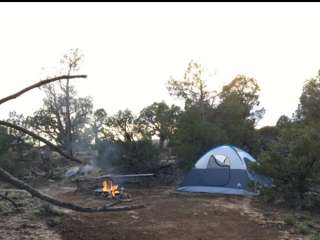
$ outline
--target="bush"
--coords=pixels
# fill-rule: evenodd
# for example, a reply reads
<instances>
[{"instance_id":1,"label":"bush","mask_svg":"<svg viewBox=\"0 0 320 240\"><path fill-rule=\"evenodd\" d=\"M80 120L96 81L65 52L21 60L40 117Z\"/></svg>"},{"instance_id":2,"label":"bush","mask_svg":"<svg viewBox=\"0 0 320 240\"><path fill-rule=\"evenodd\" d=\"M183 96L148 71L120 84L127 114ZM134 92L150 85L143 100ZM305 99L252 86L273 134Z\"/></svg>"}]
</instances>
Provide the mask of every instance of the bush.
<instances>
[{"instance_id":1,"label":"bush","mask_svg":"<svg viewBox=\"0 0 320 240\"><path fill-rule=\"evenodd\" d=\"M172 141L172 145L179 161L179 166L184 169L190 169L198 158L202 156L205 152L212 148L213 146L222 144L227 142L227 138L225 132L215 124L211 122L201 120L198 112L189 110L183 113L180 117L177 126L177 130L174 136Z\"/></svg>"},{"instance_id":2,"label":"bush","mask_svg":"<svg viewBox=\"0 0 320 240\"><path fill-rule=\"evenodd\" d=\"M298 233L305 235L307 235L310 231L309 227L304 223L299 223L296 225Z\"/></svg>"},{"instance_id":3,"label":"bush","mask_svg":"<svg viewBox=\"0 0 320 240\"><path fill-rule=\"evenodd\" d=\"M296 224L296 220L294 216L292 215L287 215L286 217L285 215L284 221L287 225L291 226L295 226Z\"/></svg>"},{"instance_id":4,"label":"bush","mask_svg":"<svg viewBox=\"0 0 320 240\"><path fill-rule=\"evenodd\" d=\"M158 166L159 162L159 156L160 152L159 147L152 144L151 140L138 140L140 141L117 142L108 142L102 143L98 148L98 163L102 168L109 167L116 168L118 172L127 173L140 173L153 171Z\"/></svg>"},{"instance_id":5,"label":"bush","mask_svg":"<svg viewBox=\"0 0 320 240\"><path fill-rule=\"evenodd\" d=\"M310 240L320 240L320 233L316 233L313 235L312 236Z\"/></svg>"},{"instance_id":6,"label":"bush","mask_svg":"<svg viewBox=\"0 0 320 240\"><path fill-rule=\"evenodd\" d=\"M257 164L253 166L255 171L264 175L272 177L274 186L268 193L269 194L274 195L274 201L282 197L288 206L301 208L302 207L312 207L319 203L317 199L309 195L310 192L313 186L319 185L320 163L319 165L320 147L320 137L317 129L300 125L301 124L295 123L281 130L280 136L277 141L270 146L270 150L263 152L258 158Z\"/></svg>"},{"instance_id":7,"label":"bush","mask_svg":"<svg viewBox=\"0 0 320 240\"><path fill-rule=\"evenodd\" d=\"M24 175L27 171L28 173L31 165L31 163L32 159L26 154L30 149L31 146L23 142L19 142L15 137L8 135L2 132L0 132L0 167L1 167L16 176Z\"/></svg>"}]
</instances>

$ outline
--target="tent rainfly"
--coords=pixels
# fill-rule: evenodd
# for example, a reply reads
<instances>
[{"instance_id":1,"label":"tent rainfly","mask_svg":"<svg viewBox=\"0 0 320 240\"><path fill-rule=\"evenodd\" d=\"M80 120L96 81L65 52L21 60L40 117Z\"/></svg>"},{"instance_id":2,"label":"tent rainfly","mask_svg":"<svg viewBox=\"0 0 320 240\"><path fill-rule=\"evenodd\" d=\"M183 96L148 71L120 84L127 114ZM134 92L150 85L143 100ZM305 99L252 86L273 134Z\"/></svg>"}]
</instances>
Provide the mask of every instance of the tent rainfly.
<instances>
[{"instance_id":1,"label":"tent rainfly","mask_svg":"<svg viewBox=\"0 0 320 240\"><path fill-rule=\"evenodd\" d=\"M250 196L251 195L257 195L258 193L249 188L248 184L251 180L266 187L270 187L272 183L271 179L267 177L259 175L249 171L248 167L251 163L256 161L250 154L234 146L228 145L223 145L212 149L202 156L196 163L193 169L188 173L183 181L177 189L178 191L197 192L218 193Z\"/></svg>"}]
</instances>

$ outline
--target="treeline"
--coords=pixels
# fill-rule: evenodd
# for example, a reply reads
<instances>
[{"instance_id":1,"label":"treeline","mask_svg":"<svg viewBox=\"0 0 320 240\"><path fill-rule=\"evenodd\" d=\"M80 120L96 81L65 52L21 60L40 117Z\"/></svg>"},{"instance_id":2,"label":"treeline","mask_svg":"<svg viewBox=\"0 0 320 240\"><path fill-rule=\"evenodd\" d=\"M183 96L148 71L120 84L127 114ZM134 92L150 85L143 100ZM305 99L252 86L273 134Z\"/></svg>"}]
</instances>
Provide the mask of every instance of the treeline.
<instances>
[{"instance_id":1,"label":"treeline","mask_svg":"<svg viewBox=\"0 0 320 240\"><path fill-rule=\"evenodd\" d=\"M128 109L120 110L115 115L109 115L104 108L94 109L92 97L79 97L73 84L69 80L55 84L46 85L43 89L45 96L42 107L31 116L25 117L14 112L10 116L9 120L38 133L59 146L71 155L77 151L90 148L98 150L98 164L103 167L116 167L119 172L150 172L158 166L161 154L170 148L177 159L178 166L182 169L186 170L190 169L198 158L215 145L228 144L235 145L253 154L259 160L254 170L272 177L274 181L274 187L265 192L265 196L269 196L269 200L283 200L289 202L294 206L315 205L315 197L310 198L310 193L316 191L320 178L319 170L320 164L318 155L320 142L318 134L320 127L320 75L306 82L300 98L300 103L292 117L281 116L275 126L269 126L257 130L255 127L266 111L260 106L259 99L260 87L254 78L243 75L238 75L218 92L208 88L203 76L203 66L191 60L184 74L180 79L170 79L166 84L168 91L172 97L182 99L184 103L183 108L163 102L155 102L143 108L137 116ZM5 161L12 138L28 146L36 144L33 140L11 129L8 133L3 131L0 137L0 164L4 165ZM63 71L68 74L73 74L78 71L83 55L77 50L73 50L61 60ZM156 136L159 140L159 144L155 145L151 140Z\"/></svg>"}]
</instances>

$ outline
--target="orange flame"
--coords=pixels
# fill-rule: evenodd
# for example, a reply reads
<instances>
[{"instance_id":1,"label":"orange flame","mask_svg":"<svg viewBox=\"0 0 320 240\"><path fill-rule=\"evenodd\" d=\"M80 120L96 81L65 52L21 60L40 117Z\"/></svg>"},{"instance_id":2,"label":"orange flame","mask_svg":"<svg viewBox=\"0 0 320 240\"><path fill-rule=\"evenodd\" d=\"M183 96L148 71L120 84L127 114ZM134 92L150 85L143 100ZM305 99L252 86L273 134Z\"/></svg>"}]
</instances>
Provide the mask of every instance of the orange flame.
<instances>
[{"instance_id":1,"label":"orange flame","mask_svg":"<svg viewBox=\"0 0 320 240\"><path fill-rule=\"evenodd\" d=\"M111 183L113 182L109 180L105 180L105 182L104 180L102 184L103 186L102 191L104 192L111 193L112 195L112 197L114 197L118 194L120 193L118 189L118 185Z\"/></svg>"}]
</instances>

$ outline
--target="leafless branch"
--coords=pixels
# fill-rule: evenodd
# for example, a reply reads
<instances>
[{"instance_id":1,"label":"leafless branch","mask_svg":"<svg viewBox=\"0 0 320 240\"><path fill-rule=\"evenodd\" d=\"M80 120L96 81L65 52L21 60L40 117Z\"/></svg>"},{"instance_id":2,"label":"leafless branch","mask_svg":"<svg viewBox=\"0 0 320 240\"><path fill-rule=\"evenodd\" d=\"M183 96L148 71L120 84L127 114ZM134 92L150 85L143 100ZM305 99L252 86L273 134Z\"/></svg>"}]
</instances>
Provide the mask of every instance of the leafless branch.
<instances>
[{"instance_id":1,"label":"leafless branch","mask_svg":"<svg viewBox=\"0 0 320 240\"><path fill-rule=\"evenodd\" d=\"M51 78L44 80L39 81L39 82L32 85L28 87L23 89L20 91L16 93L1 99L0 100L0 105L8 101L16 98L28 91L32 90L33 89L49 83L60 80L65 79L81 78L85 78L88 76L86 75L63 75L57 77Z\"/></svg>"}]
</instances>

